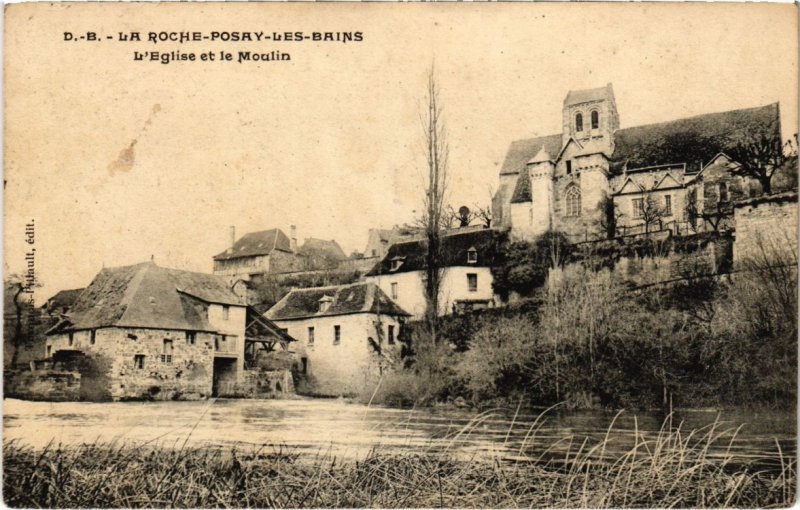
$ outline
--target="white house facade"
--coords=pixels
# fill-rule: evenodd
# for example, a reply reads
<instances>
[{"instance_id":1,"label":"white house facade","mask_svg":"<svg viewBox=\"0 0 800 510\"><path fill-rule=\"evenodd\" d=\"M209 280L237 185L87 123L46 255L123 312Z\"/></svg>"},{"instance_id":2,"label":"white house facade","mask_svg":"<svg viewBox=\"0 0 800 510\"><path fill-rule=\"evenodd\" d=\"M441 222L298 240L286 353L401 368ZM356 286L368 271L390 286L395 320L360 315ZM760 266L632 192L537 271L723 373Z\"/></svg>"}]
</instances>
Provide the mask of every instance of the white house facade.
<instances>
[{"instance_id":1,"label":"white house facade","mask_svg":"<svg viewBox=\"0 0 800 510\"><path fill-rule=\"evenodd\" d=\"M399 359L400 351L399 339L400 329L409 315L375 285L371 283L358 283L348 285L298 289L293 290L266 312L265 316L298 341L296 348L299 357L305 358L305 370L312 382L315 393L332 396L357 394L374 383L381 374L383 367Z\"/></svg>"}]
</instances>

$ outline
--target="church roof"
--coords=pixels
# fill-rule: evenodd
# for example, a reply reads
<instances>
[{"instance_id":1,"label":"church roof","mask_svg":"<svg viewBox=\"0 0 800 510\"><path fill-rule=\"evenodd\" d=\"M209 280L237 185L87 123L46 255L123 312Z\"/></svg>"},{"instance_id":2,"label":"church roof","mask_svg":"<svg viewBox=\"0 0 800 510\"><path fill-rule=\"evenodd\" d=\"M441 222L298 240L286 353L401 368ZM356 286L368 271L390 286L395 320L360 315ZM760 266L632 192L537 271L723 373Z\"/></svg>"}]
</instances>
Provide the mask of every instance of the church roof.
<instances>
[{"instance_id":1,"label":"church roof","mask_svg":"<svg viewBox=\"0 0 800 510\"><path fill-rule=\"evenodd\" d=\"M274 250L279 250L287 252L291 252L291 244L289 238L279 229L268 230L248 233L236 241L233 246L213 257L214 260L224 260L242 257L265 255L269 254Z\"/></svg>"},{"instance_id":2,"label":"church roof","mask_svg":"<svg viewBox=\"0 0 800 510\"><path fill-rule=\"evenodd\" d=\"M718 154L739 143L745 137L759 132L780 137L780 122L778 102L764 106L706 114L665 122L620 129L614 133L614 151L610 158L610 170L612 174L621 173L626 166L628 170L662 165L686 163L688 173L698 171L701 164L706 164ZM500 175L520 173L528 162L543 148L550 154L558 154L561 149L562 138L560 134L512 142L501 170Z\"/></svg>"},{"instance_id":3,"label":"church roof","mask_svg":"<svg viewBox=\"0 0 800 510\"><path fill-rule=\"evenodd\" d=\"M512 142L502 166L500 174L516 174L525 168L526 163L530 161L539 151L543 149L550 155L555 155L560 152L562 141L562 134L551 135L527 139L519 140Z\"/></svg>"},{"instance_id":4,"label":"church roof","mask_svg":"<svg viewBox=\"0 0 800 510\"><path fill-rule=\"evenodd\" d=\"M66 320L54 327L53 331L89 329L113 326L122 327L203 331L213 331L207 320L203 308L203 303L227 304L241 306L240 299L233 293L223 277L160 267L151 261L135 265L103 269L77 299Z\"/></svg>"},{"instance_id":5,"label":"church roof","mask_svg":"<svg viewBox=\"0 0 800 510\"><path fill-rule=\"evenodd\" d=\"M780 124L778 102L765 106L707 114L672 121L617 130L614 136L615 147L610 166L611 173L621 173L624 167L632 169L668 164L686 163L688 172L697 171L719 153L724 152L740 143L744 137L759 133L780 137Z\"/></svg>"},{"instance_id":6,"label":"church roof","mask_svg":"<svg viewBox=\"0 0 800 510\"><path fill-rule=\"evenodd\" d=\"M597 88L569 91L564 101L564 105L573 105L587 102L598 101L611 98L613 97L613 90L610 82L606 86Z\"/></svg>"},{"instance_id":7,"label":"church roof","mask_svg":"<svg viewBox=\"0 0 800 510\"><path fill-rule=\"evenodd\" d=\"M410 315L390 299L375 283L363 282L348 285L298 289L293 290L266 312L266 317L271 320L282 320L363 313L379 314L394 316L406 316ZM319 302L323 300L330 301L330 305L321 312Z\"/></svg>"}]
</instances>

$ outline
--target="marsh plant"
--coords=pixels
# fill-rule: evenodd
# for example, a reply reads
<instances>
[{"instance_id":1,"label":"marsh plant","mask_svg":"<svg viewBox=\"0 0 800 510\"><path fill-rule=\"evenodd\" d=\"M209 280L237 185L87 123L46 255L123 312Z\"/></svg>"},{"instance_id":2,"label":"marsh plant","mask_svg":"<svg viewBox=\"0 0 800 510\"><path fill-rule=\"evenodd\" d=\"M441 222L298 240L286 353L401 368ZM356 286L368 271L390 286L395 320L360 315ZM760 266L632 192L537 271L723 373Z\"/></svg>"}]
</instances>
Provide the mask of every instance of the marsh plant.
<instances>
[{"instance_id":1,"label":"marsh plant","mask_svg":"<svg viewBox=\"0 0 800 510\"><path fill-rule=\"evenodd\" d=\"M685 431L668 417L658 434L614 430L613 421L603 438L572 439L565 444L536 436L545 418L534 420L520 446L501 445L494 454L466 457L456 454L457 444L494 415L487 412L479 415L441 446L417 452L385 451L377 447L360 459L340 459L330 453L304 454L284 446L267 445L249 448L140 446L110 443L63 447L52 443L39 451L11 441L4 444L4 502L11 507L82 508L125 508L372 507L491 507L495 508L578 507L787 507L795 501L796 459L777 446L761 458L738 459L730 452L738 431L717 422L696 430ZM620 434L629 433L632 446L622 452L611 445Z\"/></svg>"}]
</instances>

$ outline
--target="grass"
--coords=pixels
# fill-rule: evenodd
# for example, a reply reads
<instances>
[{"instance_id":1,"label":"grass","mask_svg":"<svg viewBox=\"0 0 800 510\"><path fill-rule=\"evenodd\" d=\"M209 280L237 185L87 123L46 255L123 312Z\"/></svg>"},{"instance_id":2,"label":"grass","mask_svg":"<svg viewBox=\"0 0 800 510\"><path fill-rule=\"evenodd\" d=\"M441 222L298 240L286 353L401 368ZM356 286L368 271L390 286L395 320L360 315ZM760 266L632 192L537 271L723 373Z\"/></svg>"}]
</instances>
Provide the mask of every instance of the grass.
<instances>
[{"instance_id":1,"label":"grass","mask_svg":"<svg viewBox=\"0 0 800 510\"><path fill-rule=\"evenodd\" d=\"M11 441L4 444L3 486L5 503L11 507L82 508L251 507L506 507L789 507L795 502L796 458L784 455L779 446L761 459L737 460L730 450L738 430L725 428L718 422L686 433L666 420L659 433L648 437L637 429L632 432L632 447L624 451L614 447L613 422L604 438L591 444L589 439L542 444L536 435L544 420L534 422L521 445L510 456L508 447L493 455L465 459L454 454L454 447L492 415L486 412L452 436L444 449L399 453L373 449L360 460L340 460L330 454L305 454L279 445L248 449L187 447L138 446L110 443L63 447L51 444L39 451Z\"/></svg>"}]
</instances>

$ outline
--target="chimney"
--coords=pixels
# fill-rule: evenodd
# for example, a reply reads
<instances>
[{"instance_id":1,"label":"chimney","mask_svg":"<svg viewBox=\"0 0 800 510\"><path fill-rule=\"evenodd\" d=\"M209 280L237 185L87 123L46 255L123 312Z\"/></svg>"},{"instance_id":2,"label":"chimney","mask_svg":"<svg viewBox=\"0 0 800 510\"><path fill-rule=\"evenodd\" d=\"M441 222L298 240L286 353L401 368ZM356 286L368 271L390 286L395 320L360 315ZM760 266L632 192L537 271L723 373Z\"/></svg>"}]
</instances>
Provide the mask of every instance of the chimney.
<instances>
[{"instance_id":1,"label":"chimney","mask_svg":"<svg viewBox=\"0 0 800 510\"><path fill-rule=\"evenodd\" d=\"M297 253L297 245L296 226L291 224L290 229L290 246L291 250L293 253Z\"/></svg>"},{"instance_id":2,"label":"chimney","mask_svg":"<svg viewBox=\"0 0 800 510\"><path fill-rule=\"evenodd\" d=\"M235 226L231 225L229 228L229 246L227 247L232 248L234 245L236 240L235 233Z\"/></svg>"}]
</instances>

